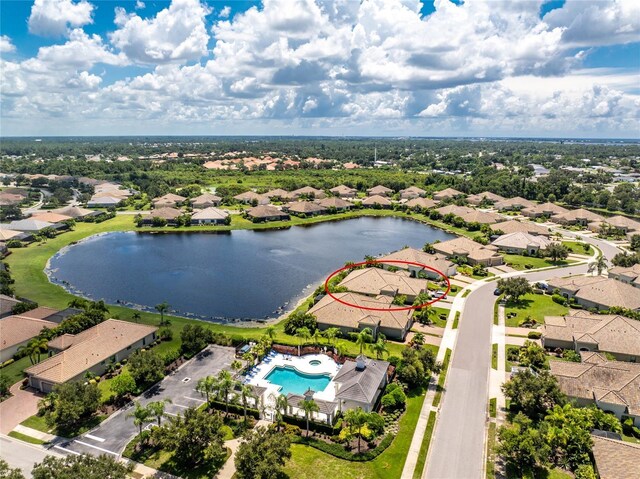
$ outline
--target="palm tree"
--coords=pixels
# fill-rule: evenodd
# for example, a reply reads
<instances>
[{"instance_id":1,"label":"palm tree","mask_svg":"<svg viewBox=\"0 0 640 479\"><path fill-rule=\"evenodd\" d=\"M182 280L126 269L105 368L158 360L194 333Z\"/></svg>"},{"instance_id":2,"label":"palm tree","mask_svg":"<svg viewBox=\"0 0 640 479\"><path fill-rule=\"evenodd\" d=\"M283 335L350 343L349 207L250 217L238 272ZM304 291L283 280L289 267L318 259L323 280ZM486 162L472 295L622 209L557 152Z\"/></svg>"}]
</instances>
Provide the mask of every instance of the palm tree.
<instances>
[{"instance_id":1,"label":"palm tree","mask_svg":"<svg viewBox=\"0 0 640 479\"><path fill-rule=\"evenodd\" d=\"M280 426L282 422L283 418L287 411L289 406L288 401L286 395L281 394L276 398L275 403L276 421L278 426L278 430L280 430Z\"/></svg>"},{"instance_id":2,"label":"palm tree","mask_svg":"<svg viewBox=\"0 0 640 479\"><path fill-rule=\"evenodd\" d=\"M425 341L424 333L416 332L412 340L412 343L417 346L421 346L424 345Z\"/></svg>"},{"instance_id":3,"label":"palm tree","mask_svg":"<svg viewBox=\"0 0 640 479\"><path fill-rule=\"evenodd\" d=\"M606 259L603 255L599 255L596 260L595 262L590 265L589 270L592 271L595 269L597 271L597 275L600 276L604 270L608 267L608 263Z\"/></svg>"},{"instance_id":4,"label":"palm tree","mask_svg":"<svg viewBox=\"0 0 640 479\"><path fill-rule=\"evenodd\" d=\"M157 401L152 402L147 405L147 409L149 410L150 416L154 416L157 420L159 427L161 424L161 418L165 416L165 407L166 403L170 403L172 402L169 398L165 398L165 399Z\"/></svg>"},{"instance_id":5,"label":"palm tree","mask_svg":"<svg viewBox=\"0 0 640 479\"><path fill-rule=\"evenodd\" d=\"M311 334L308 328L306 327L302 327L297 329L295 334L299 339L298 355L300 356L301 354L301 348L302 344L308 340L311 336Z\"/></svg>"},{"instance_id":6,"label":"palm tree","mask_svg":"<svg viewBox=\"0 0 640 479\"><path fill-rule=\"evenodd\" d=\"M387 342L385 337L383 334L379 334L378 340L374 343L369 346L371 352L375 354L377 359L383 359L385 354L389 355L389 351L386 345Z\"/></svg>"},{"instance_id":7,"label":"palm tree","mask_svg":"<svg viewBox=\"0 0 640 479\"><path fill-rule=\"evenodd\" d=\"M327 340L327 342L330 346L334 344L333 343L335 339L340 333L340 329L335 327L333 327L325 330L323 334Z\"/></svg>"},{"instance_id":8,"label":"palm tree","mask_svg":"<svg viewBox=\"0 0 640 479\"><path fill-rule=\"evenodd\" d=\"M275 338L277 334L275 326L271 325L265 329L265 334L269 339L273 341Z\"/></svg>"},{"instance_id":9,"label":"palm tree","mask_svg":"<svg viewBox=\"0 0 640 479\"><path fill-rule=\"evenodd\" d=\"M139 402L135 402L135 409L127 414L125 418L134 417L134 424L139 427L139 432L141 436L142 430L144 423L148 422L149 418L152 414L150 410L146 407L142 406Z\"/></svg>"},{"instance_id":10,"label":"palm tree","mask_svg":"<svg viewBox=\"0 0 640 479\"><path fill-rule=\"evenodd\" d=\"M231 368L236 374L237 376L238 371L240 371L243 367L243 366L242 362L238 360L234 360L231 364Z\"/></svg>"},{"instance_id":11,"label":"palm tree","mask_svg":"<svg viewBox=\"0 0 640 479\"><path fill-rule=\"evenodd\" d=\"M256 399L256 397L251 386L244 384L240 384L240 397L243 408L244 420L245 424L247 420L247 415L248 399L251 398Z\"/></svg>"},{"instance_id":12,"label":"palm tree","mask_svg":"<svg viewBox=\"0 0 640 479\"><path fill-rule=\"evenodd\" d=\"M165 325L164 318L164 314L169 311L169 309L170 305L165 301L161 303L156 305L155 308L161 315L161 317L160 326L161 326Z\"/></svg>"},{"instance_id":13,"label":"palm tree","mask_svg":"<svg viewBox=\"0 0 640 479\"><path fill-rule=\"evenodd\" d=\"M319 408L316 402L312 399L304 399L299 404L299 408L304 411L306 421L307 437L309 436L309 427L310 417L314 412L318 412Z\"/></svg>"},{"instance_id":14,"label":"palm tree","mask_svg":"<svg viewBox=\"0 0 640 479\"><path fill-rule=\"evenodd\" d=\"M364 260L368 263L372 263L370 264L366 264L365 267L375 267L376 265L375 260L376 262L376 260L375 256L369 255L365 255Z\"/></svg>"},{"instance_id":15,"label":"palm tree","mask_svg":"<svg viewBox=\"0 0 640 479\"><path fill-rule=\"evenodd\" d=\"M229 394L234 389L235 382L232 378L230 373L225 370L221 370L217 377L217 390L219 394L223 398L225 405L225 416L228 416L228 412Z\"/></svg>"},{"instance_id":16,"label":"palm tree","mask_svg":"<svg viewBox=\"0 0 640 479\"><path fill-rule=\"evenodd\" d=\"M359 346L360 350L360 354L363 354L363 352L365 345L373 341L373 334L371 328L368 327L361 330L358 334L355 342L357 346Z\"/></svg>"},{"instance_id":17,"label":"palm tree","mask_svg":"<svg viewBox=\"0 0 640 479\"><path fill-rule=\"evenodd\" d=\"M313 344L318 345L322 344L321 343L321 340L323 336L321 332L318 328L316 328L313 334L311 339L312 339Z\"/></svg>"},{"instance_id":18,"label":"palm tree","mask_svg":"<svg viewBox=\"0 0 640 479\"><path fill-rule=\"evenodd\" d=\"M138 312L134 312L132 316L132 319L138 324L141 319L141 314Z\"/></svg>"},{"instance_id":19,"label":"palm tree","mask_svg":"<svg viewBox=\"0 0 640 479\"><path fill-rule=\"evenodd\" d=\"M87 309L89 310L98 311L104 313L109 313L109 310L104 301L105 300L101 300L97 301L93 301L88 303L87 305Z\"/></svg>"},{"instance_id":20,"label":"palm tree","mask_svg":"<svg viewBox=\"0 0 640 479\"><path fill-rule=\"evenodd\" d=\"M36 364L36 363L34 359L37 353L36 347L33 339L25 345L18 347L17 351L23 351L26 357L27 356L28 356L32 365Z\"/></svg>"},{"instance_id":21,"label":"palm tree","mask_svg":"<svg viewBox=\"0 0 640 479\"><path fill-rule=\"evenodd\" d=\"M217 388L217 384L215 376L208 376L201 378L198 382L195 390L206 396L207 404L209 403L210 399L210 395L214 393Z\"/></svg>"},{"instance_id":22,"label":"palm tree","mask_svg":"<svg viewBox=\"0 0 640 479\"><path fill-rule=\"evenodd\" d=\"M339 344L336 344L335 349L337 356L341 357L344 356L347 351L346 345L344 344Z\"/></svg>"},{"instance_id":23,"label":"palm tree","mask_svg":"<svg viewBox=\"0 0 640 479\"><path fill-rule=\"evenodd\" d=\"M48 342L46 338L40 338L36 337L31 340L34 344L34 351L37 355L37 362L40 362L40 358L41 354L42 353L48 350Z\"/></svg>"},{"instance_id":24,"label":"palm tree","mask_svg":"<svg viewBox=\"0 0 640 479\"><path fill-rule=\"evenodd\" d=\"M81 298L74 297L71 301L68 302L68 307L71 308L81 309L85 309L87 305L87 301L85 299Z\"/></svg>"},{"instance_id":25,"label":"palm tree","mask_svg":"<svg viewBox=\"0 0 640 479\"><path fill-rule=\"evenodd\" d=\"M345 412L344 416L344 420L348 423L351 431L356 433L358 437L358 454L361 450L361 432L362 428L367 422L368 418L368 414L359 407L358 408L349 410Z\"/></svg>"}]
</instances>

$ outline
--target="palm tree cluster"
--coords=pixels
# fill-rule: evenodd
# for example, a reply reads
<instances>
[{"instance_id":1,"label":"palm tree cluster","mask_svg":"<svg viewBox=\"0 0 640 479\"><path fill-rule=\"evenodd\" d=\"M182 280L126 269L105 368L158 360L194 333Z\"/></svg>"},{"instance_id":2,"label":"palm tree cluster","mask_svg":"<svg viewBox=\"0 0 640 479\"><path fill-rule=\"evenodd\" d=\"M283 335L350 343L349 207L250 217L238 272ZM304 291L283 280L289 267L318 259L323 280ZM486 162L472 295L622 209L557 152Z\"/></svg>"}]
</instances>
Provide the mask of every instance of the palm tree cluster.
<instances>
[{"instance_id":1,"label":"palm tree cluster","mask_svg":"<svg viewBox=\"0 0 640 479\"><path fill-rule=\"evenodd\" d=\"M166 416L165 409L167 403L171 403L170 399L166 398L162 400L151 402L144 406L137 402L135 404L134 410L126 415L127 418L133 418L134 424L139 427L139 433L142 434L144 425L150 423L154 420L157 421L157 425L161 426L161 419Z\"/></svg>"},{"instance_id":2,"label":"palm tree cluster","mask_svg":"<svg viewBox=\"0 0 640 479\"><path fill-rule=\"evenodd\" d=\"M207 376L200 379L197 384L196 390L206 397L207 404L211 404L213 399L219 400L225 404L225 418L229 413L229 404L232 402L239 402L243 409L244 421L247 422L247 411L249 407L249 399L253 399L257 403L257 399L251 386L242 383L241 381L235 380L229 371L223 370L216 376Z\"/></svg>"}]
</instances>

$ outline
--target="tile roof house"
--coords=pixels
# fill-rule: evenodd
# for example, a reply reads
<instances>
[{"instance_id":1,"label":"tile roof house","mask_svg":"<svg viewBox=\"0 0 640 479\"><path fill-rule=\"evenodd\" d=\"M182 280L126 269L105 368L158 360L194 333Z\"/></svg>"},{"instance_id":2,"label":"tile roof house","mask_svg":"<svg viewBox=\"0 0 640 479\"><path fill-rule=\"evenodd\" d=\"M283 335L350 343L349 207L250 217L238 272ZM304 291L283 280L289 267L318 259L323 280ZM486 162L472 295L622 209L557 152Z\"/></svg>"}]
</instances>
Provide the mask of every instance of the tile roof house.
<instances>
[{"instance_id":1,"label":"tile roof house","mask_svg":"<svg viewBox=\"0 0 640 479\"><path fill-rule=\"evenodd\" d=\"M640 288L640 264L637 264L630 267L620 267L618 266L608 269L608 275L609 277L625 283L630 284L636 288Z\"/></svg>"},{"instance_id":2,"label":"tile roof house","mask_svg":"<svg viewBox=\"0 0 640 479\"><path fill-rule=\"evenodd\" d=\"M366 198L362 200L362 205L368 207L376 207L389 208L392 206L392 202L387 197L379 195L374 195Z\"/></svg>"},{"instance_id":3,"label":"tile roof house","mask_svg":"<svg viewBox=\"0 0 640 479\"><path fill-rule=\"evenodd\" d=\"M21 232L9 229L0 229L0 241L4 242L16 238L22 234Z\"/></svg>"},{"instance_id":4,"label":"tile roof house","mask_svg":"<svg viewBox=\"0 0 640 479\"><path fill-rule=\"evenodd\" d=\"M91 216L96 216L100 214L100 212L77 206L66 206L58 209L51 210L52 212L71 217L75 219L81 218L80 219Z\"/></svg>"},{"instance_id":5,"label":"tile roof house","mask_svg":"<svg viewBox=\"0 0 640 479\"><path fill-rule=\"evenodd\" d=\"M371 188L367 189L367 194L370 196L386 196L393 195L394 191L393 190L382 185L378 185Z\"/></svg>"},{"instance_id":6,"label":"tile roof house","mask_svg":"<svg viewBox=\"0 0 640 479\"><path fill-rule=\"evenodd\" d=\"M466 196L466 194L460 191L453 188L447 188L434 193L433 194L433 200L440 201L448 199L453 199Z\"/></svg>"},{"instance_id":7,"label":"tile roof house","mask_svg":"<svg viewBox=\"0 0 640 479\"><path fill-rule=\"evenodd\" d=\"M174 208L180 205L187 200L187 198L176 194L170 193L154 199L153 198L152 203L154 208L160 208L167 207Z\"/></svg>"},{"instance_id":8,"label":"tile roof house","mask_svg":"<svg viewBox=\"0 0 640 479\"><path fill-rule=\"evenodd\" d=\"M54 328L58 325L53 322L39 319L30 318L18 315L12 315L0 319L0 362L3 362L13 357L21 346L27 344L29 340L36 336L44 329L50 329Z\"/></svg>"},{"instance_id":9,"label":"tile roof house","mask_svg":"<svg viewBox=\"0 0 640 479\"><path fill-rule=\"evenodd\" d=\"M561 224L566 224L570 225L577 224L585 226L589 223L604 220L603 216L597 214L581 208L582 209L570 210L566 213L556 214L551 217L551 221Z\"/></svg>"},{"instance_id":10,"label":"tile roof house","mask_svg":"<svg viewBox=\"0 0 640 479\"><path fill-rule=\"evenodd\" d=\"M557 379L561 390L571 399L581 406L585 406L594 404L602 410L614 413L617 417L628 416L632 418L636 426L640 426L640 364L618 361L608 361L604 355L594 352L581 352L581 363L556 360L549 361L550 371Z\"/></svg>"},{"instance_id":11,"label":"tile roof house","mask_svg":"<svg viewBox=\"0 0 640 479\"><path fill-rule=\"evenodd\" d=\"M12 314L13 307L22 302L18 299L2 294L0 294L0 318L7 316Z\"/></svg>"},{"instance_id":12,"label":"tile roof house","mask_svg":"<svg viewBox=\"0 0 640 479\"><path fill-rule=\"evenodd\" d=\"M445 216L449 214L452 214L463 219L467 223L494 224L505 220L504 218L496 213L486 212L472 208L452 204L436 209L441 215Z\"/></svg>"},{"instance_id":13,"label":"tile roof house","mask_svg":"<svg viewBox=\"0 0 640 479\"><path fill-rule=\"evenodd\" d=\"M102 196L98 196L94 195L87 203L87 206L95 208L102 207L113 207L117 206L122 202L124 198L120 197L110 196L112 195Z\"/></svg>"},{"instance_id":14,"label":"tile roof house","mask_svg":"<svg viewBox=\"0 0 640 479\"><path fill-rule=\"evenodd\" d=\"M318 203L310 201L296 201L283 206L283 210L285 210L292 214L299 215L313 216L327 213L327 209Z\"/></svg>"},{"instance_id":15,"label":"tile roof house","mask_svg":"<svg viewBox=\"0 0 640 479\"><path fill-rule=\"evenodd\" d=\"M39 221L54 223L58 223L74 219L72 217L52 212L47 212L45 213L40 213L32 215L31 219Z\"/></svg>"},{"instance_id":16,"label":"tile roof house","mask_svg":"<svg viewBox=\"0 0 640 479\"><path fill-rule=\"evenodd\" d=\"M373 308L398 308L391 304L392 298L388 296L382 296L374 298L355 293L347 292L343 293L335 293L333 296L354 306L341 303L327 294L307 312L314 315L321 330L336 327L346 334L350 332L357 332L365 328L370 328L376 337L378 333L382 333L388 338L403 341L412 323L411 311L379 311L362 309L362 307Z\"/></svg>"},{"instance_id":17,"label":"tile roof house","mask_svg":"<svg viewBox=\"0 0 640 479\"><path fill-rule=\"evenodd\" d=\"M618 215L603 219L602 221L593 221L588 224L588 229L595 232L599 232L605 229L615 229L624 233L631 232L635 232L640 234L640 222L624 216Z\"/></svg>"},{"instance_id":18,"label":"tile roof house","mask_svg":"<svg viewBox=\"0 0 640 479\"><path fill-rule=\"evenodd\" d=\"M640 295L634 286L614 279L600 276L581 276L583 277L563 278L556 278L549 281L548 284L551 289L559 289L561 294L568 298L575 298L577 303L586 308L607 309L614 306L625 308L636 311L640 309Z\"/></svg>"},{"instance_id":19,"label":"tile roof house","mask_svg":"<svg viewBox=\"0 0 640 479\"><path fill-rule=\"evenodd\" d=\"M104 372L110 362L118 362L125 358L138 349L151 344L156 338L156 327L113 319L109 319L80 333L73 338L66 338L66 348L59 353L25 370L30 386L44 392L50 392L56 384L60 384L69 381L83 380L87 370L99 375Z\"/></svg>"},{"instance_id":20,"label":"tile roof house","mask_svg":"<svg viewBox=\"0 0 640 479\"><path fill-rule=\"evenodd\" d=\"M538 251L542 251L555 242L547 237L540 235L533 235L523 232L515 232L502 235L495 239L491 244L495 246L500 250L509 253L521 254L526 251L528 254L535 255Z\"/></svg>"},{"instance_id":21,"label":"tile roof house","mask_svg":"<svg viewBox=\"0 0 640 479\"><path fill-rule=\"evenodd\" d=\"M539 204L529 207L522 209L521 213L525 216L535 218L545 216L550 217L554 215L563 214L569 212L568 209L550 202L546 202L548 203Z\"/></svg>"},{"instance_id":22,"label":"tile roof house","mask_svg":"<svg viewBox=\"0 0 640 479\"><path fill-rule=\"evenodd\" d=\"M431 209L436 207L438 203L432 199L423 197L414 198L409 200L405 204L408 208L415 209Z\"/></svg>"},{"instance_id":23,"label":"tile roof house","mask_svg":"<svg viewBox=\"0 0 640 479\"><path fill-rule=\"evenodd\" d=\"M339 185L329 190L332 194L342 198L354 198L357 193L357 189L349 187L345 185Z\"/></svg>"},{"instance_id":24,"label":"tile roof house","mask_svg":"<svg viewBox=\"0 0 640 479\"><path fill-rule=\"evenodd\" d=\"M497 201L494 205L494 207L501 211L506 210L520 210L526 208L530 208L535 206L535 203L524 198L520 197L515 197Z\"/></svg>"},{"instance_id":25,"label":"tile roof house","mask_svg":"<svg viewBox=\"0 0 640 479\"><path fill-rule=\"evenodd\" d=\"M190 220L192 225L222 224L226 224L228 220L229 214L224 211L214 207L208 207L197 211L192 215Z\"/></svg>"},{"instance_id":26,"label":"tile roof house","mask_svg":"<svg viewBox=\"0 0 640 479\"><path fill-rule=\"evenodd\" d=\"M216 195L208 193L205 193L190 200L192 207L196 209L203 209L211 207L216 207L220 205L222 198Z\"/></svg>"},{"instance_id":27,"label":"tile roof house","mask_svg":"<svg viewBox=\"0 0 640 479\"><path fill-rule=\"evenodd\" d=\"M358 406L367 412L371 412L377 400L387 383L388 379L387 371L390 363L386 361L370 359L360 355L355 361L347 360L342 366L336 375L333 379L336 388L335 399L338 403L341 410L356 409Z\"/></svg>"},{"instance_id":28,"label":"tile roof house","mask_svg":"<svg viewBox=\"0 0 640 479\"><path fill-rule=\"evenodd\" d=\"M455 239L433 244L435 251L449 258L457 257L460 258L466 258L470 265L481 264L485 266L494 266L503 264L503 257L497 251L497 247L490 245L483 245L465 237L460 237Z\"/></svg>"},{"instance_id":29,"label":"tile roof house","mask_svg":"<svg viewBox=\"0 0 640 479\"><path fill-rule=\"evenodd\" d=\"M47 222L29 218L30 219L16 220L11 222L7 225L0 225L0 228L4 229L8 229L16 231L33 233L38 232L46 228L54 228L57 226L53 223Z\"/></svg>"},{"instance_id":30,"label":"tile roof house","mask_svg":"<svg viewBox=\"0 0 640 479\"><path fill-rule=\"evenodd\" d=\"M380 268L368 268L352 270L338 285L341 286L352 292L369 296L376 297L380 295L385 295L393 298L398 295L402 295L406 296L407 302L412 303L420 293L426 293L427 289L427 283L426 279L422 279L412 278L407 271L399 272L393 272Z\"/></svg>"},{"instance_id":31,"label":"tile roof house","mask_svg":"<svg viewBox=\"0 0 640 479\"><path fill-rule=\"evenodd\" d=\"M335 209L337 211L343 211L348 210L354 207L354 204L341 198L335 197L330 197L319 200L315 200L317 204L329 210Z\"/></svg>"},{"instance_id":32,"label":"tile roof house","mask_svg":"<svg viewBox=\"0 0 640 479\"><path fill-rule=\"evenodd\" d=\"M151 210L150 214L142 217L142 223L146 225L153 224L153 218L160 218L166 220L167 224L175 224L178 217L182 216L183 211L172 207L161 207L156 209Z\"/></svg>"},{"instance_id":33,"label":"tile roof house","mask_svg":"<svg viewBox=\"0 0 640 479\"><path fill-rule=\"evenodd\" d=\"M276 199L276 200L280 200L291 199L291 193L286 190L279 188L275 189L273 189L265 193L263 196L265 196L271 200Z\"/></svg>"},{"instance_id":34,"label":"tile roof house","mask_svg":"<svg viewBox=\"0 0 640 479\"><path fill-rule=\"evenodd\" d=\"M400 190L400 198L408 200L420 197L424 197L426 195L426 191L422 189L415 186L411 186L408 188Z\"/></svg>"},{"instance_id":35,"label":"tile roof house","mask_svg":"<svg viewBox=\"0 0 640 479\"><path fill-rule=\"evenodd\" d=\"M515 220L510 220L496 224L490 225L490 227L495 233L501 232L501 234L506 234L518 232L522 232L535 235L539 235L550 236L549 228L533 222L527 221L520 221L513 219Z\"/></svg>"},{"instance_id":36,"label":"tile roof house","mask_svg":"<svg viewBox=\"0 0 640 479\"><path fill-rule=\"evenodd\" d=\"M282 211L274 206L270 205L261 205L254 207L247 210L246 214L248 218L255 222L266 221L270 221L289 220L290 218L288 214Z\"/></svg>"},{"instance_id":37,"label":"tile roof house","mask_svg":"<svg viewBox=\"0 0 640 479\"><path fill-rule=\"evenodd\" d=\"M253 191L249 191L234 196L233 198L237 201L244 203L250 204L256 202L257 202L257 205L267 205L270 200L266 195L262 195L258 194Z\"/></svg>"},{"instance_id":38,"label":"tile roof house","mask_svg":"<svg viewBox=\"0 0 640 479\"><path fill-rule=\"evenodd\" d=\"M596 471L599 479L640 479L640 445L624 441L618 440L592 435L593 444L592 449Z\"/></svg>"},{"instance_id":39,"label":"tile roof house","mask_svg":"<svg viewBox=\"0 0 640 479\"><path fill-rule=\"evenodd\" d=\"M483 203L489 203L493 204L499 201L505 200L505 198L492 192L487 191L469 196L466 199L468 203L477 206Z\"/></svg>"},{"instance_id":40,"label":"tile roof house","mask_svg":"<svg viewBox=\"0 0 640 479\"><path fill-rule=\"evenodd\" d=\"M549 348L573 349L577 352L584 351L591 351L602 352L613 355L617 360L635 362L640 360L640 322L618 315L600 315L578 310L572 310L565 316L557 316L545 317L545 324L542 329L542 343L544 347Z\"/></svg>"},{"instance_id":41,"label":"tile roof house","mask_svg":"<svg viewBox=\"0 0 640 479\"><path fill-rule=\"evenodd\" d=\"M432 254L413 248L408 247L378 258L381 261L405 261L419 264L429 266L444 274L448 277L454 277L457 273L457 265L442 255L436 254ZM441 275L431 270L412 265L394 264L390 264L382 266L386 268L393 266L402 269L406 269L415 277L420 271L432 279L439 279Z\"/></svg>"},{"instance_id":42,"label":"tile roof house","mask_svg":"<svg viewBox=\"0 0 640 479\"><path fill-rule=\"evenodd\" d=\"M321 199L326 197L325 191L308 186L306 186L295 190L291 192L291 198L296 199L304 195L308 197L317 199Z\"/></svg>"},{"instance_id":43,"label":"tile roof house","mask_svg":"<svg viewBox=\"0 0 640 479\"><path fill-rule=\"evenodd\" d=\"M43 319L54 322L59 323L56 319L51 319L49 318L61 312L57 309L46 307L40 306L30 310L19 314L20 316L35 319ZM77 310L73 311L82 312Z\"/></svg>"},{"instance_id":44,"label":"tile roof house","mask_svg":"<svg viewBox=\"0 0 640 479\"><path fill-rule=\"evenodd\" d=\"M17 194L2 192L0 192L0 206L11 206L16 205L22 202L26 198Z\"/></svg>"}]
</instances>

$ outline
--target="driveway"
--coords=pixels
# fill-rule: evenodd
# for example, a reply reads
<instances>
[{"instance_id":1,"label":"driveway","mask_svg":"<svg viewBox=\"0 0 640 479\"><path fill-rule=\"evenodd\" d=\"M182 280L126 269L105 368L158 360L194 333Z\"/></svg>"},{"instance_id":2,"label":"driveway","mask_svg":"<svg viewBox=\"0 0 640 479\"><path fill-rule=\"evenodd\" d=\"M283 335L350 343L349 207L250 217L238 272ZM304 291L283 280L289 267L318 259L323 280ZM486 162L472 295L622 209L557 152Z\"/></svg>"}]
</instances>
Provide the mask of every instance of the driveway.
<instances>
[{"instance_id":1,"label":"driveway","mask_svg":"<svg viewBox=\"0 0 640 479\"><path fill-rule=\"evenodd\" d=\"M493 294L495 283L490 282L471 292L466 299L459 326L457 338L450 368L445 386L445 391L423 477L430 479L475 479L484 477L486 432L489 380L491 364L491 334L493 323L493 309L496 298ZM553 278L587 273L588 265L573 266L536 272L516 274L512 276L524 276L531 281L547 280ZM609 259L618 252L617 248L603 241L591 238L583 238L588 242L597 246L601 249L605 257Z\"/></svg>"},{"instance_id":2,"label":"driveway","mask_svg":"<svg viewBox=\"0 0 640 479\"><path fill-rule=\"evenodd\" d=\"M35 415L38 411L37 404L44 396L32 388L24 389L20 389L22 382L21 380L10 387L11 397L0 403L0 433L7 434L23 421L29 417Z\"/></svg>"},{"instance_id":3,"label":"driveway","mask_svg":"<svg viewBox=\"0 0 640 479\"><path fill-rule=\"evenodd\" d=\"M174 374L166 377L163 381L146 392L137 399L142 405L167 398L172 401L165 409L168 415L177 415L189 407L199 406L205 402L195 388L197 383L200 378L211 375L216 375L223 369L230 370L230 366L235 357L235 349L231 348L211 345L185 364ZM119 410L93 430L67 443L57 445L57 449L89 454L98 455L106 453L115 456L120 456L126 445L139 431L138 427L133 424L133 418L127 418L127 414L133 410L133 402L127 408Z\"/></svg>"}]
</instances>

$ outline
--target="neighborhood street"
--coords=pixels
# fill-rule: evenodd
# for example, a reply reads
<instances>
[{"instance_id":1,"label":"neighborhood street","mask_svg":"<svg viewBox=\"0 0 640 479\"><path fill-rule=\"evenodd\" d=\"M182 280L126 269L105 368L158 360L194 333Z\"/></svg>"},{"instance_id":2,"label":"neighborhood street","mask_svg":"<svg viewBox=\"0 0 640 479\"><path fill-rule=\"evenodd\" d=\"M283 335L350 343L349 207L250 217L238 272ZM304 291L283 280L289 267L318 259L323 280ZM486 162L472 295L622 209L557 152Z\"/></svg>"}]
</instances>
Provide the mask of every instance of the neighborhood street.
<instances>
[{"instance_id":1,"label":"neighborhood street","mask_svg":"<svg viewBox=\"0 0 640 479\"><path fill-rule=\"evenodd\" d=\"M47 450L41 447L26 443L22 441L4 435L0 435L0 450L2 459L6 461L11 468L20 468L25 475L29 478L34 465L43 461L45 457L49 455L57 457L62 457L53 450Z\"/></svg>"},{"instance_id":2,"label":"neighborhood street","mask_svg":"<svg viewBox=\"0 0 640 479\"><path fill-rule=\"evenodd\" d=\"M487 419L489 376L491 365L491 334L495 297L493 293L497 283L493 281L485 284L471 292L467 298L461 316L456 343L445 387L445 391L423 477L430 479L476 479L484 476L486 424ZM586 273L589 265L583 264L536 272L510 274L506 276L524 276L531 281L547 280L553 278ZM584 240L600 248L608 261L620 250L610 244L594 238L584 237Z\"/></svg>"}]
</instances>

